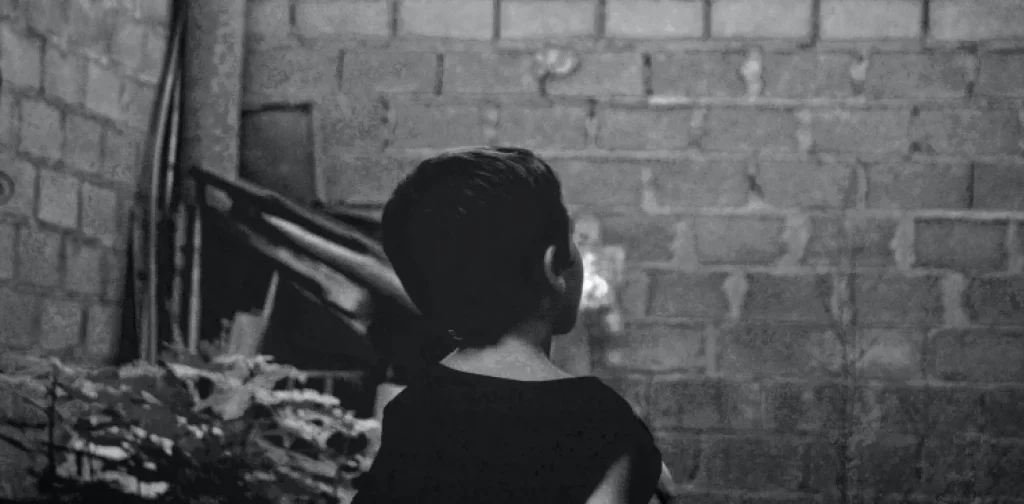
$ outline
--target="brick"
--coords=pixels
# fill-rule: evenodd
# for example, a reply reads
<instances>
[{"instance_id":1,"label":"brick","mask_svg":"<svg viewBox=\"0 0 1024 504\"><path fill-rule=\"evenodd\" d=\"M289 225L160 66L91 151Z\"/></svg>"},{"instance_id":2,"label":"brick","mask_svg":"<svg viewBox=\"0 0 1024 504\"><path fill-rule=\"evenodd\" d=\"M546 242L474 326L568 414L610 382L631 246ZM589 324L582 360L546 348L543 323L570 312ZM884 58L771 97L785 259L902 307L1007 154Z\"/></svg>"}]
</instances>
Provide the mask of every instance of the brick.
<instances>
[{"instance_id":1,"label":"brick","mask_svg":"<svg viewBox=\"0 0 1024 504\"><path fill-rule=\"evenodd\" d=\"M810 0L714 0L711 5L711 36L718 38L752 38L763 39L786 38L805 38L809 36L811 27L812 6ZM750 14L757 11L757 15Z\"/></svg>"},{"instance_id":2,"label":"brick","mask_svg":"<svg viewBox=\"0 0 1024 504\"><path fill-rule=\"evenodd\" d=\"M402 177L410 173L415 164L411 161L371 155L357 155L349 154L332 158L330 164L324 165L323 172L325 192L329 201L358 204L386 202Z\"/></svg>"},{"instance_id":3,"label":"brick","mask_svg":"<svg viewBox=\"0 0 1024 504\"><path fill-rule=\"evenodd\" d=\"M77 345L81 343L83 318L81 305L73 301L51 300L43 300L40 335L40 341L43 349L49 351L62 350Z\"/></svg>"},{"instance_id":4,"label":"brick","mask_svg":"<svg viewBox=\"0 0 1024 504\"><path fill-rule=\"evenodd\" d=\"M8 147L12 150L17 147L20 114L17 100L9 93L4 92L0 94L0 146Z\"/></svg>"},{"instance_id":5,"label":"brick","mask_svg":"<svg viewBox=\"0 0 1024 504\"><path fill-rule=\"evenodd\" d=\"M335 0L326 2L317 0L295 2L295 30L301 35L313 37L332 36L367 37L386 37L390 35L389 2L382 0Z\"/></svg>"},{"instance_id":6,"label":"brick","mask_svg":"<svg viewBox=\"0 0 1024 504\"><path fill-rule=\"evenodd\" d=\"M962 97L966 95L968 83L968 56L962 52L943 51L926 53L881 53L872 56L868 68L866 82L866 90L871 96L879 98L947 98Z\"/></svg>"},{"instance_id":7,"label":"brick","mask_svg":"<svg viewBox=\"0 0 1024 504\"><path fill-rule=\"evenodd\" d=\"M73 292L87 294L101 294L103 286L101 266L103 254L100 248L68 239L65 243L65 261L67 273L65 281L66 287Z\"/></svg>"},{"instance_id":8,"label":"brick","mask_svg":"<svg viewBox=\"0 0 1024 504\"><path fill-rule=\"evenodd\" d=\"M837 163L826 163L818 164L791 162L787 163L769 162L760 164L758 181L762 189L765 200L772 205L784 208L838 208L854 206L851 184L855 184L851 167Z\"/></svg>"},{"instance_id":9,"label":"brick","mask_svg":"<svg viewBox=\"0 0 1024 504\"><path fill-rule=\"evenodd\" d=\"M708 439L705 471L708 485L715 488L770 491L775 490L797 490L802 480L801 447L792 441L779 438L747 438L730 436Z\"/></svg>"},{"instance_id":10,"label":"brick","mask_svg":"<svg viewBox=\"0 0 1024 504\"><path fill-rule=\"evenodd\" d=\"M617 289L619 304L624 316L627 320L643 318L647 316L649 303L651 295L650 288L650 278L648 274L642 271L627 271L623 279L621 284Z\"/></svg>"},{"instance_id":11,"label":"brick","mask_svg":"<svg viewBox=\"0 0 1024 504\"><path fill-rule=\"evenodd\" d=\"M661 427L708 428L721 427L726 421L723 409L724 403L729 400L729 396L735 394L739 384L711 379L696 379L682 378L672 375L660 375L652 381L650 415L653 425Z\"/></svg>"},{"instance_id":12,"label":"brick","mask_svg":"<svg viewBox=\"0 0 1024 504\"><path fill-rule=\"evenodd\" d=\"M88 308L87 318L86 339L87 350L90 357L104 361L111 359L116 351L115 344L118 326L118 312L115 307L104 305L93 305Z\"/></svg>"},{"instance_id":13,"label":"brick","mask_svg":"<svg viewBox=\"0 0 1024 504\"><path fill-rule=\"evenodd\" d=\"M793 433L822 431L833 432L840 426L845 413L846 405L855 400L855 392L850 387L835 383L810 384L802 382L783 381L764 384L764 390L766 426L775 431Z\"/></svg>"},{"instance_id":14,"label":"brick","mask_svg":"<svg viewBox=\"0 0 1024 504\"><path fill-rule=\"evenodd\" d=\"M908 135L910 122L909 111L899 109L887 110L878 109L856 110L837 110L822 110L813 116L812 129L815 149L824 152L858 152L876 154L897 154L906 152L909 147Z\"/></svg>"},{"instance_id":15,"label":"brick","mask_svg":"<svg viewBox=\"0 0 1024 504\"><path fill-rule=\"evenodd\" d=\"M489 40L493 37L494 23L494 3L490 0L402 0L398 12L398 31L400 35L470 40Z\"/></svg>"},{"instance_id":16,"label":"brick","mask_svg":"<svg viewBox=\"0 0 1024 504\"><path fill-rule=\"evenodd\" d=\"M59 36L67 22L64 8L67 2L59 1L41 2L23 2L21 8L28 23L28 26L42 34ZM7 7L11 11L16 11L19 7Z\"/></svg>"},{"instance_id":17,"label":"brick","mask_svg":"<svg viewBox=\"0 0 1024 504\"><path fill-rule=\"evenodd\" d=\"M743 206L747 201L749 185L746 174L746 166L741 162L720 160L710 161L704 160L682 163L652 163L644 165L650 169L652 177L649 189L655 196L659 204L675 208L730 207Z\"/></svg>"},{"instance_id":18,"label":"brick","mask_svg":"<svg viewBox=\"0 0 1024 504\"><path fill-rule=\"evenodd\" d=\"M288 0L261 0L247 3L245 28L247 36L254 36L267 39L284 39L291 33L290 11L292 3ZM296 18L296 26L301 17L303 25L299 31L305 35L311 35L306 31L313 27L313 33L318 33L321 29L332 30L336 26L329 23L330 14L324 15L325 11L329 12L333 9L345 9L354 3L340 2L325 3L321 2L297 2L295 6ZM343 15L336 21L349 21ZM320 16L311 16L311 14L320 14ZM345 29L340 31L345 34Z\"/></svg>"},{"instance_id":19,"label":"brick","mask_svg":"<svg viewBox=\"0 0 1024 504\"><path fill-rule=\"evenodd\" d=\"M1006 210L1024 210L1024 171L1018 166L976 165L973 171L973 192L972 207L979 209Z\"/></svg>"},{"instance_id":20,"label":"brick","mask_svg":"<svg viewBox=\"0 0 1024 504\"><path fill-rule=\"evenodd\" d=\"M113 191L90 184L85 182L82 187L81 229L86 235L98 238L105 246L112 246L118 234L117 196Z\"/></svg>"},{"instance_id":21,"label":"brick","mask_svg":"<svg viewBox=\"0 0 1024 504\"><path fill-rule=\"evenodd\" d=\"M0 223L0 280L5 280L13 278L15 273L15 265L16 247L15 245L17 233L15 228L12 224L6 223Z\"/></svg>"},{"instance_id":22,"label":"brick","mask_svg":"<svg viewBox=\"0 0 1024 504\"><path fill-rule=\"evenodd\" d=\"M102 176L111 180L130 183L135 181L140 168L139 144L134 137L113 129L106 129L103 140L103 163L99 171Z\"/></svg>"},{"instance_id":23,"label":"brick","mask_svg":"<svg viewBox=\"0 0 1024 504\"><path fill-rule=\"evenodd\" d=\"M505 107L501 110L498 128L498 137L502 143L538 149L547 148L581 149L585 146L587 137L587 111L584 107L553 105L548 107Z\"/></svg>"},{"instance_id":24,"label":"brick","mask_svg":"<svg viewBox=\"0 0 1024 504\"><path fill-rule=\"evenodd\" d=\"M18 250L18 272L21 280L30 284L47 287L56 286L60 281L60 269L61 237L58 233L42 230L35 230L23 228L19 231Z\"/></svg>"},{"instance_id":25,"label":"brick","mask_svg":"<svg viewBox=\"0 0 1024 504\"><path fill-rule=\"evenodd\" d=\"M923 434L935 437L948 436L970 432L979 432L982 428L982 392L975 389L962 389L943 387L897 385L893 384L880 389L876 393L876 398L880 411L880 427L888 432L904 434Z\"/></svg>"},{"instance_id":26,"label":"brick","mask_svg":"<svg viewBox=\"0 0 1024 504\"><path fill-rule=\"evenodd\" d=\"M898 223L896 218L865 216L846 216L845 220L841 216L828 215L826 216L811 216L811 233L804 255L804 261L809 264L818 265L835 265L840 263L842 258L848 255L853 263L860 266L886 267L894 265L894 256L890 246L895 235Z\"/></svg>"},{"instance_id":27,"label":"brick","mask_svg":"<svg viewBox=\"0 0 1024 504\"><path fill-rule=\"evenodd\" d=\"M35 339L39 313L39 299L34 296L14 291L8 288L0 288L0 316L5 321L0 326L0 343L9 348L24 348L30 346Z\"/></svg>"},{"instance_id":28,"label":"brick","mask_svg":"<svg viewBox=\"0 0 1024 504\"><path fill-rule=\"evenodd\" d=\"M591 36L595 34L597 9L596 2L575 0L563 1L558 0L539 2L528 0L510 0L501 3L500 20L500 33L502 39L556 39Z\"/></svg>"},{"instance_id":29,"label":"brick","mask_svg":"<svg viewBox=\"0 0 1024 504\"><path fill-rule=\"evenodd\" d=\"M62 227L74 229L78 223L78 211L80 183L78 179L65 173L45 169L39 171L39 198L40 202L38 216L40 220Z\"/></svg>"},{"instance_id":30,"label":"brick","mask_svg":"<svg viewBox=\"0 0 1024 504\"><path fill-rule=\"evenodd\" d=\"M953 381L986 382L1017 382L1024 381L1024 335L1018 330L978 329L965 329L961 330L947 329L933 335L931 345L931 362L933 374L939 379Z\"/></svg>"},{"instance_id":31,"label":"brick","mask_svg":"<svg viewBox=\"0 0 1024 504\"><path fill-rule=\"evenodd\" d=\"M928 165L904 163L874 165L867 168L867 205L872 208L891 209L966 209L970 203L971 169L967 164L936 164Z\"/></svg>"},{"instance_id":32,"label":"brick","mask_svg":"<svg viewBox=\"0 0 1024 504\"><path fill-rule=\"evenodd\" d=\"M243 99L250 101L278 101L295 102L315 99L334 89L340 74L339 63L341 59L338 52L303 48L286 48L246 53L243 80Z\"/></svg>"},{"instance_id":33,"label":"brick","mask_svg":"<svg viewBox=\"0 0 1024 504\"><path fill-rule=\"evenodd\" d=\"M63 159L65 165L89 173L94 173L99 170L101 162L102 134L102 127L95 121L73 113L66 113L64 125L65 149Z\"/></svg>"},{"instance_id":34,"label":"brick","mask_svg":"<svg viewBox=\"0 0 1024 504\"><path fill-rule=\"evenodd\" d=\"M652 92L656 95L664 95L694 97L738 97L746 94L746 86L739 71L747 56L740 52L719 52L699 51L701 52L657 53L652 56L651 78Z\"/></svg>"},{"instance_id":35,"label":"brick","mask_svg":"<svg viewBox=\"0 0 1024 504\"><path fill-rule=\"evenodd\" d=\"M823 40L873 40L918 39L921 29L922 4L921 0L903 0L889 1L867 0L824 0L820 8L820 33Z\"/></svg>"},{"instance_id":36,"label":"brick","mask_svg":"<svg viewBox=\"0 0 1024 504\"><path fill-rule=\"evenodd\" d=\"M354 51L344 54L342 86L344 91L369 91L383 93L433 93L436 84L437 64L437 55L429 52L369 51Z\"/></svg>"},{"instance_id":37,"label":"brick","mask_svg":"<svg viewBox=\"0 0 1024 504\"><path fill-rule=\"evenodd\" d=\"M1024 495L1024 481L1017 477L1024 469L1024 449L1017 443L1011 441L1003 443L997 443L992 446L990 458L987 458L981 466L989 472L989 477L992 484L989 494L1015 498ZM1012 502L1010 499L1005 502Z\"/></svg>"},{"instance_id":38,"label":"brick","mask_svg":"<svg viewBox=\"0 0 1024 504\"><path fill-rule=\"evenodd\" d=\"M88 109L98 114L116 120L121 120L125 116L124 90L122 81L118 75L94 62L88 63L85 100L85 104Z\"/></svg>"},{"instance_id":39,"label":"brick","mask_svg":"<svg viewBox=\"0 0 1024 504\"><path fill-rule=\"evenodd\" d=\"M611 0L606 4L605 25L605 36L616 38L657 39L701 38L703 34L704 5L700 2L675 0Z\"/></svg>"},{"instance_id":40,"label":"brick","mask_svg":"<svg viewBox=\"0 0 1024 504\"><path fill-rule=\"evenodd\" d=\"M650 311L652 316L661 317L678 317L692 319L715 320L725 317L729 310L729 302L722 287L728 275L721 273L696 274L660 272L651 274L651 294Z\"/></svg>"},{"instance_id":41,"label":"brick","mask_svg":"<svg viewBox=\"0 0 1024 504\"><path fill-rule=\"evenodd\" d=\"M449 147L469 145L478 145L484 143L481 112L475 105L432 106L402 103L393 105L395 113L394 145L398 147Z\"/></svg>"},{"instance_id":42,"label":"brick","mask_svg":"<svg viewBox=\"0 0 1024 504\"><path fill-rule=\"evenodd\" d=\"M706 131L703 141L703 148L714 151L792 151L796 149L796 135L797 123L795 115L791 111L772 109L744 108L714 108L707 115Z\"/></svg>"},{"instance_id":43,"label":"brick","mask_svg":"<svg viewBox=\"0 0 1024 504\"><path fill-rule=\"evenodd\" d=\"M1024 83L1019 77L1024 74L1024 54L1016 53L983 53L980 57L980 65L979 74L975 86L974 92L978 95L1024 97Z\"/></svg>"},{"instance_id":44,"label":"brick","mask_svg":"<svg viewBox=\"0 0 1024 504\"><path fill-rule=\"evenodd\" d=\"M142 59L136 74L145 81L154 83L159 79L167 49L168 40L165 34L150 27L146 27L147 33Z\"/></svg>"},{"instance_id":45,"label":"brick","mask_svg":"<svg viewBox=\"0 0 1024 504\"><path fill-rule=\"evenodd\" d=\"M650 262L672 261L673 256L673 243L675 239L675 221L671 219L616 215L601 219L602 242L606 244L623 246L625 249L627 261Z\"/></svg>"},{"instance_id":46,"label":"brick","mask_svg":"<svg viewBox=\"0 0 1024 504\"><path fill-rule=\"evenodd\" d=\"M598 147L609 149L687 149L691 142L691 119L692 111L688 109L669 109L657 110L630 108L603 108L599 114L600 126L597 138Z\"/></svg>"},{"instance_id":47,"label":"brick","mask_svg":"<svg viewBox=\"0 0 1024 504\"><path fill-rule=\"evenodd\" d=\"M674 433L668 434L660 433L655 436L657 446L662 454L663 461L672 475L675 483L690 484L697 478L701 465L703 449L700 437L690 434Z\"/></svg>"},{"instance_id":48,"label":"brick","mask_svg":"<svg viewBox=\"0 0 1024 504\"><path fill-rule=\"evenodd\" d=\"M157 100L157 93L155 84L146 83L133 80L125 80L126 125L130 128L136 131L145 131L149 126L151 120L153 109L155 108Z\"/></svg>"},{"instance_id":49,"label":"brick","mask_svg":"<svg viewBox=\"0 0 1024 504\"><path fill-rule=\"evenodd\" d=\"M930 11L929 15L930 35L933 39L943 41L978 41L1003 38L1015 38L1024 37L1024 11L1016 0L984 0L969 2L953 0L937 0L929 3Z\"/></svg>"},{"instance_id":50,"label":"brick","mask_svg":"<svg viewBox=\"0 0 1024 504\"><path fill-rule=\"evenodd\" d=\"M85 87L86 61L77 55L60 50L56 44L47 44L45 53L44 62L43 88L46 94L57 98L69 104L81 104L85 97Z\"/></svg>"},{"instance_id":51,"label":"brick","mask_svg":"<svg viewBox=\"0 0 1024 504\"><path fill-rule=\"evenodd\" d=\"M862 487L878 495L899 494L906 495L911 494L918 489L920 479L917 470L919 459L917 452L917 439L909 436L882 433L877 435L854 452L853 461L863 469L859 471L862 476Z\"/></svg>"},{"instance_id":52,"label":"brick","mask_svg":"<svg viewBox=\"0 0 1024 504\"><path fill-rule=\"evenodd\" d=\"M111 43L117 24L118 17L114 11L115 5L111 2L72 1L67 3L68 9L67 41L69 47L77 47L92 56L101 57L109 56Z\"/></svg>"},{"instance_id":53,"label":"brick","mask_svg":"<svg viewBox=\"0 0 1024 504\"><path fill-rule=\"evenodd\" d=\"M2 172L10 177L13 182L14 193L6 203L0 206L0 214L10 214L24 216L33 216L35 211L35 188L37 177L37 172L34 166L24 160L16 159L0 154L0 165Z\"/></svg>"},{"instance_id":54,"label":"brick","mask_svg":"<svg viewBox=\"0 0 1024 504\"><path fill-rule=\"evenodd\" d=\"M754 321L791 322L830 322L828 307L832 293L832 284L828 276L822 275L780 275L759 273L748 275L748 288L744 305L744 319Z\"/></svg>"},{"instance_id":55,"label":"brick","mask_svg":"<svg viewBox=\"0 0 1024 504\"><path fill-rule=\"evenodd\" d=\"M537 85L533 75L533 58L527 54L511 52L458 52L444 54L443 78L443 93L496 94L528 94L537 92Z\"/></svg>"},{"instance_id":56,"label":"brick","mask_svg":"<svg viewBox=\"0 0 1024 504\"><path fill-rule=\"evenodd\" d=\"M913 135L918 151L926 153L978 155L1018 155L1022 152L1020 140L1024 133L1015 111L1003 109L962 109L960 110L922 110L912 123Z\"/></svg>"},{"instance_id":57,"label":"brick","mask_svg":"<svg viewBox=\"0 0 1024 504\"><path fill-rule=\"evenodd\" d=\"M41 40L14 31L9 24L4 24L0 29L0 65L3 69L3 79L16 86L33 89L37 89L41 86L42 72L43 44Z\"/></svg>"},{"instance_id":58,"label":"brick","mask_svg":"<svg viewBox=\"0 0 1024 504\"><path fill-rule=\"evenodd\" d=\"M550 164L560 178L563 191L563 196L568 204L619 207L636 207L640 204L642 164L626 162L602 161L579 159L551 159Z\"/></svg>"},{"instance_id":59,"label":"brick","mask_svg":"<svg viewBox=\"0 0 1024 504\"><path fill-rule=\"evenodd\" d=\"M861 356L857 363L860 375L866 378L896 381L913 380L923 377L923 345L926 337L923 331L915 329L873 328L860 330L857 336L857 348Z\"/></svg>"},{"instance_id":60,"label":"brick","mask_svg":"<svg viewBox=\"0 0 1024 504\"><path fill-rule=\"evenodd\" d=\"M1003 465L1003 461L996 462L994 446L976 438L930 438L923 443L920 456L921 478L921 492L926 495L963 494L973 493L990 494L992 486L992 479L997 473L992 466Z\"/></svg>"},{"instance_id":61,"label":"brick","mask_svg":"<svg viewBox=\"0 0 1024 504\"><path fill-rule=\"evenodd\" d=\"M942 298L938 279L933 277L907 277L885 274L874 275L858 274L855 281L858 322L868 324L883 324L901 327L918 327L936 324L941 321L943 313Z\"/></svg>"},{"instance_id":62,"label":"brick","mask_svg":"<svg viewBox=\"0 0 1024 504\"><path fill-rule=\"evenodd\" d=\"M914 226L914 254L917 265L921 267L947 269L972 274L980 274L1006 270L1008 258L1005 245L1007 234L1007 222L994 222L960 221L952 219L917 219Z\"/></svg>"},{"instance_id":63,"label":"brick","mask_svg":"<svg viewBox=\"0 0 1024 504\"><path fill-rule=\"evenodd\" d=\"M972 320L982 325L1017 325L1024 324L1024 310L1020 310L1024 303L1024 279L1017 277L1007 278L989 278L973 279L968 286L964 294L964 304Z\"/></svg>"},{"instance_id":64,"label":"brick","mask_svg":"<svg viewBox=\"0 0 1024 504\"><path fill-rule=\"evenodd\" d=\"M295 135L317 136L321 157L340 154L339 150L353 146L377 149L383 148L386 137L386 124L387 110L383 101L374 96L358 93L346 94L334 94L317 102L312 112L312 128L309 110L284 109L273 111L262 111L258 114L250 114L245 117L243 128L250 130L247 134L259 136L263 140L252 140L258 151L275 152L267 147L267 142L286 144L282 137L292 137L292 141L298 141ZM315 166L310 162L303 162L303 170ZM307 154L297 152L291 155L305 156ZM311 143L309 151L314 151ZM283 140L274 140L275 136Z\"/></svg>"},{"instance_id":65,"label":"brick","mask_svg":"<svg viewBox=\"0 0 1024 504\"><path fill-rule=\"evenodd\" d=\"M58 160L61 156L63 145L63 133L62 114L58 109L45 102L32 99L25 99L20 102L21 122L20 151L50 160Z\"/></svg>"},{"instance_id":66,"label":"brick","mask_svg":"<svg viewBox=\"0 0 1024 504\"><path fill-rule=\"evenodd\" d=\"M982 424L986 426L986 433L995 437L1012 437L1019 438L1024 437L1024 425L1018 419L1024 415L1024 390L1017 388L999 388L982 392L984 407L980 413L983 419Z\"/></svg>"},{"instance_id":67,"label":"brick","mask_svg":"<svg viewBox=\"0 0 1024 504\"><path fill-rule=\"evenodd\" d=\"M103 262L104 279L103 292L103 298L108 301L120 302L122 299L122 292L124 289L124 283L127 265L125 254L108 250L104 253Z\"/></svg>"},{"instance_id":68,"label":"brick","mask_svg":"<svg viewBox=\"0 0 1024 504\"><path fill-rule=\"evenodd\" d=\"M144 25L132 21L126 17L121 17L115 30L112 42L111 54L113 59L129 70L137 69L141 64L144 56L146 35Z\"/></svg>"},{"instance_id":69,"label":"brick","mask_svg":"<svg viewBox=\"0 0 1024 504\"><path fill-rule=\"evenodd\" d=\"M852 96L850 69L855 60L850 54L810 52L799 52L790 54L770 53L765 55L763 68L764 94L770 97L793 98L806 98L815 97L838 98ZM739 65L735 65L735 71L737 80Z\"/></svg>"},{"instance_id":70,"label":"brick","mask_svg":"<svg viewBox=\"0 0 1024 504\"><path fill-rule=\"evenodd\" d=\"M691 325L639 324L630 324L624 334L620 335L601 345L601 357L606 365L615 368L643 371L686 371L701 368L705 365L703 338L704 327Z\"/></svg>"},{"instance_id":71,"label":"brick","mask_svg":"<svg viewBox=\"0 0 1024 504\"><path fill-rule=\"evenodd\" d=\"M168 22L170 18L170 6L171 2L167 0L138 0L137 4L141 18L145 20L160 23Z\"/></svg>"},{"instance_id":72,"label":"brick","mask_svg":"<svg viewBox=\"0 0 1024 504\"><path fill-rule=\"evenodd\" d=\"M783 233L784 225L783 219L771 217L699 217L695 220L696 248L698 259L703 264L771 264L784 253Z\"/></svg>"},{"instance_id":73,"label":"brick","mask_svg":"<svg viewBox=\"0 0 1024 504\"><path fill-rule=\"evenodd\" d=\"M547 83L547 92L552 95L605 97L610 96L640 96L644 94L642 57L638 54L630 53L602 53L582 56L580 66L573 74L564 78L554 79ZM544 5L549 2L534 2L530 5Z\"/></svg>"}]
</instances>

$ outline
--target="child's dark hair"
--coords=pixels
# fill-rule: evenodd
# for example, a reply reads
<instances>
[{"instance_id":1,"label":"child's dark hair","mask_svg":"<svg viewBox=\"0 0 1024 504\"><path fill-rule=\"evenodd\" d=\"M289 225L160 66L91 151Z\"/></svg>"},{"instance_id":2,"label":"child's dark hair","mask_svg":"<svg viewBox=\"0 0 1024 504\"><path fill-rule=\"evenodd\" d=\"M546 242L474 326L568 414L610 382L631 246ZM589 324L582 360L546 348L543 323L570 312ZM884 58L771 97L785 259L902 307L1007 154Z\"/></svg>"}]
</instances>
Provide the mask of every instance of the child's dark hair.
<instances>
[{"instance_id":1,"label":"child's dark hair","mask_svg":"<svg viewBox=\"0 0 1024 504\"><path fill-rule=\"evenodd\" d=\"M556 246L554 264L559 272L570 265L570 220L562 198L559 180L550 165L528 149L503 147L480 147L456 150L433 157L420 163L412 173L400 182L385 207L382 218L384 250L408 294L426 318L441 329L454 331L463 347L484 346L495 343L503 334L539 310L544 291L543 254L549 246Z\"/></svg>"}]
</instances>

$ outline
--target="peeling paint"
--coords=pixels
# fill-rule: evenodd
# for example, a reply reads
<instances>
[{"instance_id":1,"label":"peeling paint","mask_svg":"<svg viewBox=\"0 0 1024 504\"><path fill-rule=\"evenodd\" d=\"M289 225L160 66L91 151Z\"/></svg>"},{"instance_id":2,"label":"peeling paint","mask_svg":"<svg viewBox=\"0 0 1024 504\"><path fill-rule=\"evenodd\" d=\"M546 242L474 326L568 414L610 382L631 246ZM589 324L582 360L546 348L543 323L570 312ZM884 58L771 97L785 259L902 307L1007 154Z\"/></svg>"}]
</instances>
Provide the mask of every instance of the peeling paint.
<instances>
[{"instance_id":1,"label":"peeling paint","mask_svg":"<svg viewBox=\"0 0 1024 504\"><path fill-rule=\"evenodd\" d=\"M800 264L804 256L812 231L812 224L810 218L804 214L796 214L788 216L782 238L786 245L787 251L785 255L779 259L778 266L787 267L794 267Z\"/></svg>"},{"instance_id":2,"label":"peeling paint","mask_svg":"<svg viewBox=\"0 0 1024 504\"><path fill-rule=\"evenodd\" d=\"M765 86L763 78L763 72L764 68L763 61L763 53L760 48L752 48L748 53L747 58L742 65L740 69L740 73L746 85L746 94L748 98L752 100L761 96Z\"/></svg>"},{"instance_id":3,"label":"peeling paint","mask_svg":"<svg viewBox=\"0 0 1024 504\"><path fill-rule=\"evenodd\" d=\"M696 249L696 240L695 235L689 221L684 220L676 223L675 230L675 237L672 244L673 258L672 263L679 268L686 270L691 270L699 268L699 261Z\"/></svg>"}]
</instances>

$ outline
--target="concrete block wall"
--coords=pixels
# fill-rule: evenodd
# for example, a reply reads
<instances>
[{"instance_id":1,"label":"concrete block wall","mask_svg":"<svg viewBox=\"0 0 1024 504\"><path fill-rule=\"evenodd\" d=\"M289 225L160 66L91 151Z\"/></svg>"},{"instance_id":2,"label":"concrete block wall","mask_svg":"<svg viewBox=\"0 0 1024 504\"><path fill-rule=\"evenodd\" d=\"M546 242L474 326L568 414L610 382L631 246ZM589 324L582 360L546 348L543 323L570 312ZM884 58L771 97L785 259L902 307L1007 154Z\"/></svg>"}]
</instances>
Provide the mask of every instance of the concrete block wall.
<instances>
[{"instance_id":1,"label":"concrete block wall","mask_svg":"<svg viewBox=\"0 0 1024 504\"><path fill-rule=\"evenodd\" d=\"M313 125L317 197L331 201L380 202L416 161L440 149L466 144L506 143L530 146L549 158L559 172L574 213L599 218L603 243L625 247L629 272L618 291L628 319L625 334L600 341L601 371L650 421L689 502L867 502L936 502L937 498L1024 497L1024 251L1024 3L1001 0L249 0L243 101L250 113L292 107ZM557 58L579 59L575 73L538 79L547 48Z\"/></svg>"},{"instance_id":2,"label":"concrete block wall","mask_svg":"<svg viewBox=\"0 0 1024 504\"><path fill-rule=\"evenodd\" d=\"M111 356L119 320L129 209L167 37L168 0L6 0L0 3L0 69L3 79L0 96L0 354L19 352L43 353L83 360L102 360ZM21 455L0 441L0 498L30 491ZM5 391L0 391L0 419L19 411Z\"/></svg>"}]
</instances>

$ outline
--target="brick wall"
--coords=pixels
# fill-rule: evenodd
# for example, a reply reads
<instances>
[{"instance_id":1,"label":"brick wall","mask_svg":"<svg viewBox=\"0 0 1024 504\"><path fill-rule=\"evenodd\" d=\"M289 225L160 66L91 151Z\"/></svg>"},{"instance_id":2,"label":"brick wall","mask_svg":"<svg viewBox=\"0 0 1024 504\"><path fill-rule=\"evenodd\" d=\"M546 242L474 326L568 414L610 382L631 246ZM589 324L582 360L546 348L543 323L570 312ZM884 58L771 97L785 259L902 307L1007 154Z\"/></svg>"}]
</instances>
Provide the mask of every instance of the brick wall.
<instances>
[{"instance_id":1,"label":"brick wall","mask_svg":"<svg viewBox=\"0 0 1024 504\"><path fill-rule=\"evenodd\" d=\"M80 359L99 360L111 356L118 321L124 264L127 217L167 36L168 1L164 0L6 0L0 3L0 70L4 73L0 101L0 283L0 354L16 351L53 354ZM27 490L22 458L0 442L0 496ZM0 417L13 412L13 405L0 395Z\"/></svg>"},{"instance_id":2,"label":"brick wall","mask_svg":"<svg viewBox=\"0 0 1024 504\"><path fill-rule=\"evenodd\" d=\"M1024 4L1009 0L250 0L243 98L247 110L293 108L313 126L318 196L332 201L379 202L415 161L443 147L494 142L527 145L547 156L560 173L575 213L599 216L604 243L625 246L629 272L619 292L628 315L627 332L601 344L602 374L629 398L655 428L668 461L691 502L856 502L856 496L935 501L937 495L1024 497L1024 402L1024 212ZM571 75L537 80L535 54L546 47L576 51L580 67Z\"/></svg>"}]
</instances>

